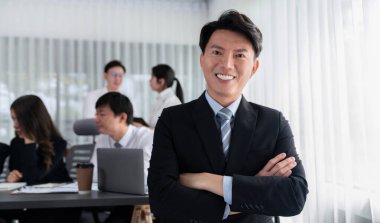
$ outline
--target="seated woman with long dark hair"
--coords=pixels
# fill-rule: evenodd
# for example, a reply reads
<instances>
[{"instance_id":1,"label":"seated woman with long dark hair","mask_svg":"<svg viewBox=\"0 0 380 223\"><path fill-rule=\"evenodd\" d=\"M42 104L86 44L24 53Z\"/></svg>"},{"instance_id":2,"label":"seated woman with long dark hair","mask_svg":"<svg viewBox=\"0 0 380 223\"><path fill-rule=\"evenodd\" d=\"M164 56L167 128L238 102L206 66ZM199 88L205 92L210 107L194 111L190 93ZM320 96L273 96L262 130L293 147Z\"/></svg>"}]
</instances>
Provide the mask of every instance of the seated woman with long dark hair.
<instances>
[{"instance_id":1,"label":"seated woman with long dark hair","mask_svg":"<svg viewBox=\"0 0 380 223\"><path fill-rule=\"evenodd\" d=\"M7 178L7 182L14 182L23 181L29 184L35 184L53 182L71 182L72 180L69 176L63 159L66 149L67 143L62 137L54 125L50 116L45 106L40 98L34 95L25 95L15 100L11 106L11 115L16 136L11 142L10 147L10 153L9 168L10 172Z\"/></svg>"},{"instance_id":2,"label":"seated woman with long dark hair","mask_svg":"<svg viewBox=\"0 0 380 223\"><path fill-rule=\"evenodd\" d=\"M49 183L72 182L65 165L64 159L67 143L62 137L54 125L52 120L43 102L38 96L32 95L26 95L18 98L13 102L10 108L11 115L16 136L12 139L9 147L4 151L5 146L0 153L0 161L5 159L9 154L9 173L7 177L7 182L25 182L29 185L45 183ZM65 222L72 221L78 218L80 213L80 209L49 209L49 214L44 210L37 210L17 211L13 212L11 218L15 217L19 218L21 222Z\"/></svg>"}]
</instances>

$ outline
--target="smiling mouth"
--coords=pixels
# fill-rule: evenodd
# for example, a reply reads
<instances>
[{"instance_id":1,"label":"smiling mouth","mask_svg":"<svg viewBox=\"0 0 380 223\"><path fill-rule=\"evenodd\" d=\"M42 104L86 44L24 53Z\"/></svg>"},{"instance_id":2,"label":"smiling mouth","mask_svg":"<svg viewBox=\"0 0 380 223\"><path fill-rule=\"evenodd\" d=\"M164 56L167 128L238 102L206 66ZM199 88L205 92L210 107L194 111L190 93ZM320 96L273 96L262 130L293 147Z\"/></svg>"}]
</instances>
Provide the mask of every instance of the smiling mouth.
<instances>
[{"instance_id":1,"label":"smiling mouth","mask_svg":"<svg viewBox=\"0 0 380 223\"><path fill-rule=\"evenodd\" d=\"M216 77L222 80L232 80L236 78L235 76L227 74L219 73L214 74L216 75Z\"/></svg>"}]
</instances>

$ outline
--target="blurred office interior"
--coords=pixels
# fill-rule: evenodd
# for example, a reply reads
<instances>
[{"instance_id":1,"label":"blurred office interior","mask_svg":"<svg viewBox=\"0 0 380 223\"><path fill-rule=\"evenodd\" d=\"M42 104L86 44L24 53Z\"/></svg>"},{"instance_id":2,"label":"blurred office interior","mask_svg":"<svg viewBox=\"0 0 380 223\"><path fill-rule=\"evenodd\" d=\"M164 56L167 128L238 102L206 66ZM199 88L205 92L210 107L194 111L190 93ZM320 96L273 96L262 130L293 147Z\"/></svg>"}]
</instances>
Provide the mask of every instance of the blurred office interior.
<instances>
[{"instance_id":1,"label":"blurred office interior","mask_svg":"<svg viewBox=\"0 0 380 223\"><path fill-rule=\"evenodd\" d=\"M236 9L248 15L262 29L264 40L259 70L245 88L245 97L254 102L281 110L290 122L295 138L295 142L306 170L310 193L304 210L300 215L290 218L282 218L282 222L326 222L369 223L380 222L380 178L376 172L380 151L376 140L380 132L380 122L378 116L380 108L380 76L378 57L380 50L380 1L374 0L217 0L0 0L0 141L7 143L14 135L9 108L14 99L24 94L36 94L42 97L59 129L72 146L81 141L72 131L73 122L82 117L83 98L87 92L105 86L102 76L104 64L113 59L122 60L127 69L122 91L132 98L138 116L147 119L155 96L149 85L151 67L159 63L166 63L173 67L183 86L186 103L198 97L206 89L199 63L200 50L198 46L200 29L207 22L216 19L226 9Z\"/></svg>"}]
</instances>

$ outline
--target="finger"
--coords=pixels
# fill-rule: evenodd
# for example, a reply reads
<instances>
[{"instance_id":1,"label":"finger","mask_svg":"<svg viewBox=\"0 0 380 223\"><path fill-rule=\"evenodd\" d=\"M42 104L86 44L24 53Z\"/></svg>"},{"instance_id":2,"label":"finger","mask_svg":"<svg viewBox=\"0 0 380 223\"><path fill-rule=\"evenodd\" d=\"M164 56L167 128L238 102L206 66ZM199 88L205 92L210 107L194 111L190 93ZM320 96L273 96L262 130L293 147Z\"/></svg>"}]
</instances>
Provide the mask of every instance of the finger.
<instances>
[{"instance_id":1,"label":"finger","mask_svg":"<svg viewBox=\"0 0 380 223\"><path fill-rule=\"evenodd\" d=\"M20 178L22 178L22 173L16 170L14 170L14 173L15 177Z\"/></svg>"},{"instance_id":2,"label":"finger","mask_svg":"<svg viewBox=\"0 0 380 223\"><path fill-rule=\"evenodd\" d=\"M274 175L280 170L285 167L289 164L295 161L295 158L293 157L289 157L285 159L284 159L281 161L276 163L274 167L270 170L270 174L273 175Z\"/></svg>"},{"instance_id":3,"label":"finger","mask_svg":"<svg viewBox=\"0 0 380 223\"><path fill-rule=\"evenodd\" d=\"M267 172L271 171L271 170L279 161L283 160L286 156L286 154L284 153L280 153L280 154L268 161L268 163L264 166L263 171Z\"/></svg>"},{"instance_id":4,"label":"finger","mask_svg":"<svg viewBox=\"0 0 380 223\"><path fill-rule=\"evenodd\" d=\"M290 163L291 164L295 162L295 159L292 157L288 157L288 158L279 162L271 169L270 174L274 176L279 174L276 174L279 172L284 173L288 170L292 168L291 167Z\"/></svg>"},{"instance_id":5,"label":"finger","mask_svg":"<svg viewBox=\"0 0 380 223\"><path fill-rule=\"evenodd\" d=\"M7 178L7 181L12 183L13 182L17 181L16 180L13 174L9 174Z\"/></svg>"},{"instance_id":6,"label":"finger","mask_svg":"<svg viewBox=\"0 0 380 223\"><path fill-rule=\"evenodd\" d=\"M279 169L278 170L276 173L273 174L276 176L289 176L288 173L290 171L298 164L294 161L293 161L291 162L290 162L286 165Z\"/></svg>"},{"instance_id":7,"label":"finger","mask_svg":"<svg viewBox=\"0 0 380 223\"><path fill-rule=\"evenodd\" d=\"M292 174L292 170L288 170L285 174L282 175L282 177L288 177Z\"/></svg>"}]
</instances>

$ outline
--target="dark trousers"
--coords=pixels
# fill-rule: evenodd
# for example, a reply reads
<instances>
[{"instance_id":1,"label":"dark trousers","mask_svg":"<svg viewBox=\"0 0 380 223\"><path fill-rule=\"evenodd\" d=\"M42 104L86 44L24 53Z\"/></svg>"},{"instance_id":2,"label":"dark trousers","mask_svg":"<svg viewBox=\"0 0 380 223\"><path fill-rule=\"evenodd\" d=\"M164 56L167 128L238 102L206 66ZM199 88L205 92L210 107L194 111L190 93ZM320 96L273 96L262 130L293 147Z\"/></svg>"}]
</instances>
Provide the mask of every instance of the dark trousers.
<instances>
[{"instance_id":1,"label":"dark trousers","mask_svg":"<svg viewBox=\"0 0 380 223\"><path fill-rule=\"evenodd\" d=\"M79 219L82 209L80 208L53 208L49 209L36 209L18 210L0 211L0 217L2 218L7 222L12 222L13 219L18 219L20 223L62 223L71 222L75 223L79 221Z\"/></svg>"},{"instance_id":2,"label":"dark trousers","mask_svg":"<svg viewBox=\"0 0 380 223\"><path fill-rule=\"evenodd\" d=\"M132 216L134 207L133 205L129 205L127 206L119 206L115 207L110 210L111 211L110 216L106 219L105 223L130 223L131 221Z\"/></svg>"}]
</instances>

